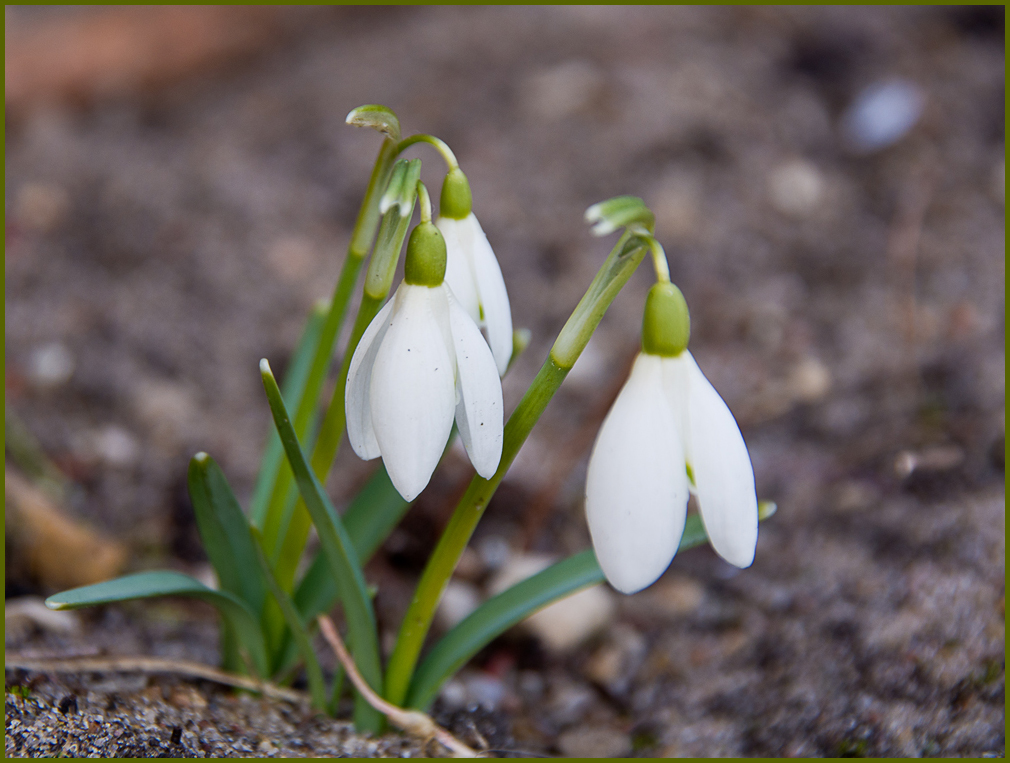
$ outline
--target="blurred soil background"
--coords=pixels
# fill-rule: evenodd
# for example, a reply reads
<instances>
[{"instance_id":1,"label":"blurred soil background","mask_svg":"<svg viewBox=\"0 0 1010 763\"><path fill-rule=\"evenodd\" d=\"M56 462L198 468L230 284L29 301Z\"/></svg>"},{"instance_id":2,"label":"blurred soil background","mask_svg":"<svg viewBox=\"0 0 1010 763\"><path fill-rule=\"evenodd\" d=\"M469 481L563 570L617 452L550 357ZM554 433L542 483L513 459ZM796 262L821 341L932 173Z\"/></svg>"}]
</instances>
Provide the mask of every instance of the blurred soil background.
<instances>
[{"instance_id":1,"label":"blurred soil background","mask_svg":"<svg viewBox=\"0 0 1010 763\"><path fill-rule=\"evenodd\" d=\"M472 184L476 211L502 264L516 325L532 329L532 343L504 384L507 410L513 408L612 243L591 238L581 216L588 205L617 194L639 194L655 211L672 270L693 312L692 352L739 419L754 461L759 497L779 503L778 514L762 525L754 567L737 572L704 547L680 554L656 585L629 598L598 587L569 612L551 614L494 642L444 690L434 714L466 741L505 754L687 756L1003 756L1005 747L1005 415L1004 12L1002 7L714 8L669 7L6 8L5 236L6 650L22 656L148 655L216 664L216 620L210 608L174 600L53 615L40 608L40 596L120 572L166 566L208 576L185 486L186 462L197 450L209 451L247 501L270 420L256 367L261 356L283 370L312 302L331 293L380 138L343 124L349 109L368 102L394 108L406 133L431 132L451 144ZM185 676L108 672L50 673L7 668L6 755L211 755L420 754L410 741L357 739L343 723L312 717L305 704L245 697ZM652 275L646 263L617 299L496 495L448 593L441 622L456 620L490 590L589 544L581 502L588 449L637 348L642 303ZM471 471L456 451L366 572L381 588L376 605L386 649L422 566ZM372 471L344 446L328 488L339 507ZM428 188L441 185L442 160L420 146Z\"/></svg>"}]
</instances>

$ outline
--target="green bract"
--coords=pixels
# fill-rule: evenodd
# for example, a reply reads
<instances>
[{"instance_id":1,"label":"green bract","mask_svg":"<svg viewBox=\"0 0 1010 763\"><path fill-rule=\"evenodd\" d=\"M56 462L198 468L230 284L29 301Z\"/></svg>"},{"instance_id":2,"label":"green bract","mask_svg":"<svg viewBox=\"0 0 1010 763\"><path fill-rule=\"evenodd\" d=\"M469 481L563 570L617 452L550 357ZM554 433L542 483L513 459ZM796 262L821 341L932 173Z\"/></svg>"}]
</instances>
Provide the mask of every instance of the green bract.
<instances>
[{"instance_id":1,"label":"green bract","mask_svg":"<svg viewBox=\"0 0 1010 763\"><path fill-rule=\"evenodd\" d=\"M407 284L434 287L441 285L444 279L446 266L446 249L445 242L438 228L430 222L422 222L412 231L408 241L405 262L404 279Z\"/></svg>"},{"instance_id":2,"label":"green bract","mask_svg":"<svg viewBox=\"0 0 1010 763\"><path fill-rule=\"evenodd\" d=\"M642 334L642 348L645 353L667 357L678 356L687 347L690 333L690 320L686 302L679 288L671 283L660 282L653 285L648 294L644 310Z\"/></svg>"},{"instance_id":3,"label":"green bract","mask_svg":"<svg viewBox=\"0 0 1010 763\"><path fill-rule=\"evenodd\" d=\"M472 196L469 182L462 171L457 167L448 172L442 186L440 198L440 214L444 217L456 219L464 219L472 212Z\"/></svg>"}]
</instances>

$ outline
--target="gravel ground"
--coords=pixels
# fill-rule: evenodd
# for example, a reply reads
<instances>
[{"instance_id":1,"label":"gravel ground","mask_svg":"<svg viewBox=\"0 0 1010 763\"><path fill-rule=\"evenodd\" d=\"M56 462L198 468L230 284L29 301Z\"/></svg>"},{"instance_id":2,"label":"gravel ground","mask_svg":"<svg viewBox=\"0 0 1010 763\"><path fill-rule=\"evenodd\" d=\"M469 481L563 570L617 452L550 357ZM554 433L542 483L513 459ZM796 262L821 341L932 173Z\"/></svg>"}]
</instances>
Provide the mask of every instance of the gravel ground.
<instances>
[{"instance_id":1,"label":"gravel ground","mask_svg":"<svg viewBox=\"0 0 1010 763\"><path fill-rule=\"evenodd\" d=\"M315 10L285 21L283 34L231 64L66 105L8 112L6 137L6 403L73 483L68 509L129 548L131 568L205 569L185 491L185 462L198 449L214 455L244 501L250 493L269 420L255 365L262 356L282 370L311 303L330 292L375 152L377 137L342 124L352 106L377 101L396 109L406 132L432 132L451 144L473 185L475 208L501 262L517 325L532 329L533 343L505 383L506 409L515 405L609 247L588 235L581 213L594 201L629 192L654 208L673 274L692 310L692 352L739 419L754 462L759 495L780 505L761 531L754 567L733 571L706 548L679 555L659 583L633 598L604 593L613 613L608 626L573 647L558 648L534 631L511 633L482 652L440 698L434 715L462 737L495 749L552 755L1004 755L1005 746L1005 264L1003 11L941 8L405 8ZM419 754L394 736L370 743L300 707L258 700L180 677L52 676L7 670L7 754L254 755ZM642 273L619 296L489 508L458 581L481 593L505 555L574 553L588 546L580 496L591 442L635 350L648 273ZM83 613L74 632L7 627L7 649L21 652L151 654L215 663L215 629L208 609L174 603ZM368 569L383 634L395 633L413 581L469 472L454 456ZM925 97L921 119L890 147L860 153L845 142L844 113L864 88L897 76ZM371 470L344 447L328 488L340 505ZM12 567L18 549L8 549L6 596L47 595L54 587L34 571ZM11 34L52 17L8 10ZM440 185L439 160L419 150L430 189Z\"/></svg>"}]
</instances>

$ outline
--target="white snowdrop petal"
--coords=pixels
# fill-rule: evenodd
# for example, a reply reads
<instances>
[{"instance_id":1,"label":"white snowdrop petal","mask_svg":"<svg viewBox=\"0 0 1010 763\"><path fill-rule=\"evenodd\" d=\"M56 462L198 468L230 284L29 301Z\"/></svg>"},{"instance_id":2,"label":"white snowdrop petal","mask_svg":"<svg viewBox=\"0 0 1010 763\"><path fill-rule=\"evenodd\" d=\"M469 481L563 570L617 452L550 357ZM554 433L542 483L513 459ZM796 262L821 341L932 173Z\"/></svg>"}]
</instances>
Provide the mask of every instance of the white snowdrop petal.
<instances>
[{"instance_id":1,"label":"white snowdrop petal","mask_svg":"<svg viewBox=\"0 0 1010 763\"><path fill-rule=\"evenodd\" d=\"M758 511L753 467L741 432L729 408L699 368L690 353L686 351L674 360L682 362L687 378L687 395L685 437L686 456L693 471L700 514L712 546L726 561L738 567L747 567L753 562L758 534Z\"/></svg>"},{"instance_id":2,"label":"white snowdrop petal","mask_svg":"<svg viewBox=\"0 0 1010 763\"><path fill-rule=\"evenodd\" d=\"M356 348L349 367L347 381L345 388L345 409L348 438L354 452L362 459L369 460L378 457L380 453L372 425L370 403L370 384L374 360L388 328L395 298L385 304L365 330Z\"/></svg>"},{"instance_id":3,"label":"white snowdrop petal","mask_svg":"<svg viewBox=\"0 0 1010 763\"><path fill-rule=\"evenodd\" d=\"M457 369L456 381L457 401L455 418L462 442L477 473L486 479L492 477L499 466L503 444L503 403L501 383L493 355L476 325L452 294L448 290L449 316Z\"/></svg>"},{"instance_id":4,"label":"white snowdrop petal","mask_svg":"<svg viewBox=\"0 0 1010 763\"><path fill-rule=\"evenodd\" d=\"M446 269L444 281L450 288L457 299L476 324L480 324L480 304L476 279L474 275L472 258L461 237L461 221L450 218L439 217L435 223L442 234L446 244Z\"/></svg>"},{"instance_id":5,"label":"white snowdrop petal","mask_svg":"<svg viewBox=\"0 0 1010 763\"><path fill-rule=\"evenodd\" d=\"M586 488L586 514L596 556L609 582L622 593L633 593L653 583L667 568L679 545L685 522L688 495L686 473L676 466L685 462L675 427L674 418L662 389L660 358L640 353L625 385L601 427L589 461Z\"/></svg>"},{"instance_id":6,"label":"white snowdrop petal","mask_svg":"<svg viewBox=\"0 0 1010 763\"><path fill-rule=\"evenodd\" d=\"M440 324L448 325L446 297L443 288L401 284L397 292L396 301L389 327L374 361L370 388L372 423L386 469L394 486L407 501L413 500L425 487L438 463L451 430L455 409L454 364Z\"/></svg>"},{"instance_id":7,"label":"white snowdrop petal","mask_svg":"<svg viewBox=\"0 0 1010 763\"><path fill-rule=\"evenodd\" d=\"M513 349L513 325L508 294L500 267L489 242L475 215L471 214L460 222L460 237L465 246L469 243L481 312L481 321L487 328L488 341L498 367L499 377L505 374Z\"/></svg>"}]
</instances>

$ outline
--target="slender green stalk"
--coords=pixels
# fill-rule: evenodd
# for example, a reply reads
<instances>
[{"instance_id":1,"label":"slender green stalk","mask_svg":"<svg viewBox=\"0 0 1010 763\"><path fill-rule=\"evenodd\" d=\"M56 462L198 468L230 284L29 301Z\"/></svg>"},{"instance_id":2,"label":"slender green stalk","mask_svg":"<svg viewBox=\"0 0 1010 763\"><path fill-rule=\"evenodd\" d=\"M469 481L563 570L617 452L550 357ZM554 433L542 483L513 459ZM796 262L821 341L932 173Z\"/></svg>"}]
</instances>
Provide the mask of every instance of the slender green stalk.
<instances>
[{"instance_id":1,"label":"slender green stalk","mask_svg":"<svg viewBox=\"0 0 1010 763\"><path fill-rule=\"evenodd\" d=\"M484 510L530 432L591 336L610 303L643 259L648 246L641 239L626 233L615 246L560 334L548 358L505 426L502 458L497 471L490 480L475 476L464 494L428 562L403 621L386 672L385 698L395 705L402 706L406 698L415 666L441 596Z\"/></svg>"}]
</instances>

